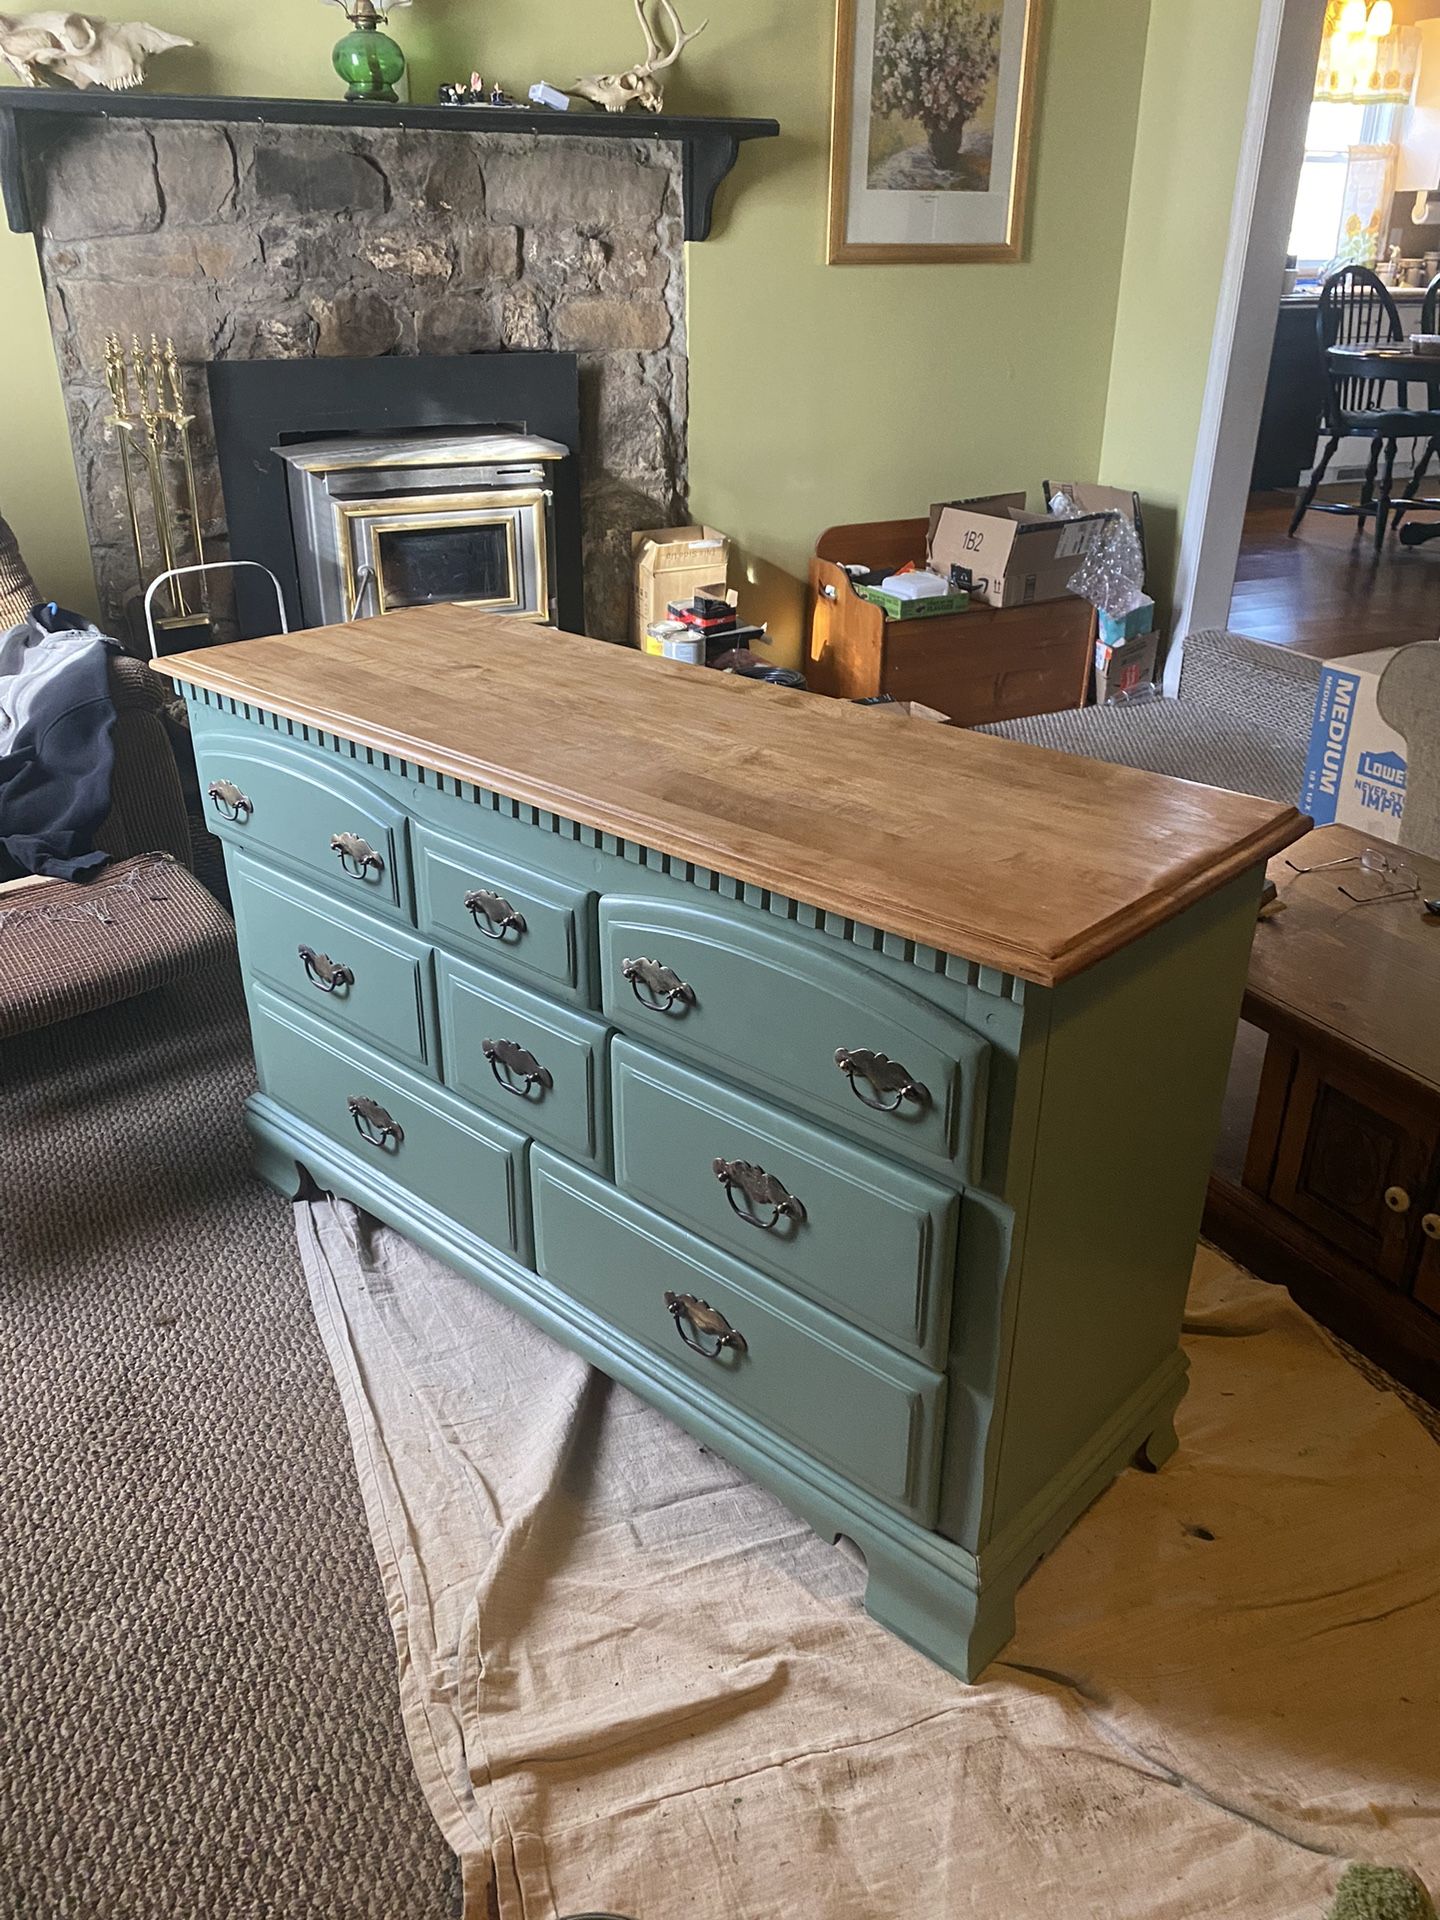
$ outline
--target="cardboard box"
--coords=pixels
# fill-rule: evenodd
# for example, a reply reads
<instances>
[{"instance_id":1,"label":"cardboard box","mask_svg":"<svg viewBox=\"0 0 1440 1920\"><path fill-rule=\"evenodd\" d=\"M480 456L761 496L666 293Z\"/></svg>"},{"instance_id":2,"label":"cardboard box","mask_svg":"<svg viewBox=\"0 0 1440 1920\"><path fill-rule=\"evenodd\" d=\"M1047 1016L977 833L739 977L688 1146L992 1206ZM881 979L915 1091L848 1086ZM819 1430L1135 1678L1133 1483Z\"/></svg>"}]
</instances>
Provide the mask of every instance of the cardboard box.
<instances>
[{"instance_id":1,"label":"cardboard box","mask_svg":"<svg viewBox=\"0 0 1440 1920\"><path fill-rule=\"evenodd\" d=\"M698 592L712 591L719 597L725 597L731 544L729 537L705 525L633 532L634 598L632 622L632 644L644 649L648 627L666 618L668 603L689 601Z\"/></svg>"},{"instance_id":2,"label":"cardboard box","mask_svg":"<svg viewBox=\"0 0 1440 1920\"><path fill-rule=\"evenodd\" d=\"M1069 582L1085 553L1100 538L1108 518L1099 512L1068 520L1025 511L1023 493L936 505L931 510L928 547L930 568L969 590L974 599L999 609L1066 597Z\"/></svg>"},{"instance_id":3,"label":"cardboard box","mask_svg":"<svg viewBox=\"0 0 1440 1920\"><path fill-rule=\"evenodd\" d=\"M1082 513L1116 511L1127 514L1132 518L1148 572L1148 557L1143 513L1139 494L1134 491L1092 483L1054 483L1047 480L1042 484L1047 510L1054 495L1062 494Z\"/></svg>"},{"instance_id":4,"label":"cardboard box","mask_svg":"<svg viewBox=\"0 0 1440 1920\"><path fill-rule=\"evenodd\" d=\"M1153 684L1157 667L1159 634L1152 630L1114 644L1098 641L1095 648L1094 700L1097 705L1131 697L1138 691Z\"/></svg>"},{"instance_id":5,"label":"cardboard box","mask_svg":"<svg viewBox=\"0 0 1440 1920\"><path fill-rule=\"evenodd\" d=\"M1380 677L1397 649L1383 649L1336 659L1323 665L1299 804L1318 826L1341 823L1391 843L1400 840L1407 778L1406 744L1403 737L1388 727L1379 714L1376 696Z\"/></svg>"}]
</instances>

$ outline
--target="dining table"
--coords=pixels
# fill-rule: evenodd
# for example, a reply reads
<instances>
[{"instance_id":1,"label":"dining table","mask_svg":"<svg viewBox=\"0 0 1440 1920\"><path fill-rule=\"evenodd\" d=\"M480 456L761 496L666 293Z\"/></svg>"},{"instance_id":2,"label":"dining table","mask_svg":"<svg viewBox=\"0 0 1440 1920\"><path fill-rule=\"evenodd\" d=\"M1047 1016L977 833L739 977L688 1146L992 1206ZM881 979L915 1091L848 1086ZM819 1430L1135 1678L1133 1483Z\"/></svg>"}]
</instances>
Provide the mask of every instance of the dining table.
<instances>
[{"instance_id":1,"label":"dining table","mask_svg":"<svg viewBox=\"0 0 1440 1920\"><path fill-rule=\"evenodd\" d=\"M1440 351L1420 351L1405 342L1334 346L1327 349L1327 362L1332 373L1342 379L1396 383L1402 390L1411 383L1423 383L1430 390L1423 410L1440 413ZM1399 527L1400 543L1407 547L1418 547L1440 537L1440 520ZM1392 507L1397 519L1421 506L1434 511L1437 502L1402 498ZM1412 485L1416 485L1424 469L1422 464ZM1401 406L1408 406L1408 397L1402 397Z\"/></svg>"}]
</instances>

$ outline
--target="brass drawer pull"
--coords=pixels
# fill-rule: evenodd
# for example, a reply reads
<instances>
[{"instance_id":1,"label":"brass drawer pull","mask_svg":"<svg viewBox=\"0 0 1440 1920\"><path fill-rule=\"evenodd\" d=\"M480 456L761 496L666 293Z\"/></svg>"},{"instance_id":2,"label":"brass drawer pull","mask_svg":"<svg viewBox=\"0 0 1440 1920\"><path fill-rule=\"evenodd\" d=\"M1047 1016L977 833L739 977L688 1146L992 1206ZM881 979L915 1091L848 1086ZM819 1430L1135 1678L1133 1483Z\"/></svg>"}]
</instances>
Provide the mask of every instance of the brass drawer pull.
<instances>
[{"instance_id":1,"label":"brass drawer pull","mask_svg":"<svg viewBox=\"0 0 1440 1920\"><path fill-rule=\"evenodd\" d=\"M773 1231L784 1217L803 1224L807 1217L805 1208L798 1198L790 1194L778 1178L757 1165L718 1158L713 1161L713 1171L725 1190L728 1204L738 1219L759 1230ZM736 1201L737 1188L748 1203L743 1209ZM758 1218L759 1211L769 1208L769 1219Z\"/></svg>"},{"instance_id":2,"label":"brass drawer pull","mask_svg":"<svg viewBox=\"0 0 1440 1920\"><path fill-rule=\"evenodd\" d=\"M248 820L254 810L252 800L234 783L224 779L211 782L207 788L208 796L218 812L226 819L232 821Z\"/></svg>"},{"instance_id":3,"label":"brass drawer pull","mask_svg":"<svg viewBox=\"0 0 1440 1920\"><path fill-rule=\"evenodd\" d=\"M671 969L649 958L625 958L622 962L621 975L631 984L633 993L641 1005L652 1011L668 1011L678 1004L693 1004L695 997L693 990Z\"/></svg>"},{"instance_id":4,"label":"brass drawer pull","mask_svg":"<svg viewBox=\"0 0 1440 1920\"><path fill-rule=\"evenodd\" d=\"M391 1142L397 1150L405 1138L403 1129L382 1106L368 1097L352 1096L347 1103L357 1130L368 1143L384 1150Z\"/></svg>"},{"instance_id":5,"label":"brass drawer pull","mask_svg":"<svg viewBox=\"0 0 1440 1920\"><path fill-rule=\"evenodd\" d=\"M348 832L332 835L329 846L338 855L342 868L354 877L365 878L372 868L377 878L384 871L384 860L360 835Z\"/></svg>"},{"instance_id":6,"label":"brass drawer pull","mask_svg":"<svg viewBox=\"0 0 1440 1920\"><path fill-rule=\"evenodd\" d=\"M876 1111L895 1113L907 1099L921 1106L928 1104L930 1097L927 1089L915 1081L906 1069L883 1054L864 1049L849 1049L841 1047L835 1054L836 1065L845 1073L856 1096L862 1103ZM860 1080L865 1081L880 1098L872 1098L861 1090Z\"/></svg>"},{"instance_id":7,"label":"brass drawer pull","mask_svg":"<svg viewBox=\"0 0 1440 1920\"><path fill-rule=\"evenodd\" d=\"M1395 1184L1385 1190L1384 1203L1389 1210L1399 1215L1404 1215L1410 1211L1412 1204L1411 1195L1403 1188Z\"/></svg>"},{"instance_id":8,"label":"brass drawer pull","mask_svg":"<svg viewBox=\"0 0 1440 1920\"><path fill-rule=\"evenodd\" d=\"M527 1097L532 1087L537 1086L548 1091L554 1086L550 1071L542 1066L533 1054L514 1040L492 1040L487 1038L482 1041L482 1050L496 1080L503 1090L522 1098Z\"/></svg>"},{"instance_id":9,"label":"brass drawer pull","mask_svg":"<svg viewBox=\"0 0 1440 1920\"><path fill-rule=\"evenodd\" d=\"M307 945L301 944L298 949L306 975L317 989L331 995L341 988L353 987L355 976L348 966L331 960L328 955L317 952Z\"/></svg>"},{"instance_id":10,"label":"brass drawer pull","mask_svg":"<svg viewBox=\"0 0 1440 1920\"><path fill-rule=\"evenodd\" d=\"M519 936L527 931L525 918L499 893L485 889L477 889L465 894L464 904L483 936L496 940L502 940L507 930L512 930Z\"/></svg>"},{"instance_id":11,"label":"brass drawer pull","mask_svg":"<svg viewBox=\"0 0 1440 1920\"><path fill-rule=\"evenodd\" d=\"M743 1354L749 1350L742 1334L730 1325L725 1316L691 1294L680 1295L667 1291L664 1296L665 1305L672 1315L681 1340L694 1351L710 1359L718 1358L723 1351L731 1349Z\"/></svg>"},{"instance_id":12,"label":"brass drawer pull","mask_svg":"<svg viewBox=\"0 0 1440 1920\"><path fill-rule=\"evenodd\" d=\"M1422 1217L1422 1229L1426 1236L1433 1241L1440 1242L1440 1213L1431 1212Z\"/></svg>"}]
</instances>

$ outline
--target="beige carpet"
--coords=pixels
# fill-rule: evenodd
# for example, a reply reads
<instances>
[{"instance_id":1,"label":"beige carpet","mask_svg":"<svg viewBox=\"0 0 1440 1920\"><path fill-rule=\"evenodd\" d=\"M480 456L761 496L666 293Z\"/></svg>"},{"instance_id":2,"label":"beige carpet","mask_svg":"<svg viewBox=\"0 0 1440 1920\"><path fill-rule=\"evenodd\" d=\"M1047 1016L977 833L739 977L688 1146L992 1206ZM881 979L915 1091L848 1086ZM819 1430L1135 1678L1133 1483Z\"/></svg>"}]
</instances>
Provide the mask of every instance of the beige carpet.
<instances>
[{"instance_id":1,"label":"beige carpet","mask_svg":"<svg viewBox=\"0 0 1440 1920\"><path fill-rule=\"evenodd\" d=\"M396 1702L392 1645L335 1389L315 1332L287 1204L250 1176L240 1110L253 1081L239 984L227 973L0 1046L0 1916L26 1920L444 1920L457 1894L455 1869L415 1783Z\"/></svg>"},{"instance_id":2,"label":"beige carpet","mask_svg":"<svg viewBox=\"0 0 1440 1920\"><path fill-rule=\"evenodd\" d=\"M1021 1593L1018 1637L974 1689L954 1681L865 1618L857 1569L710 1453L444 1267L341 1205L296 1208L313 1305L342 1393L399 1649L407 1728L428 1799L466 1867L467 1914L536 1920L597 1908L650 1920L871 1920L965 1914L1008 1920L1320 1920L1343 1866L1355 1859L1410 1866L1440 1885L1440 1450L1398 1397L1367 1382L1286 1298L1201 1251L1186 1332L1194 1383L1180 1414L1182 1452L1160 1476L1126 1472L1035 1574Z\"/></svg>"}]
</instances>

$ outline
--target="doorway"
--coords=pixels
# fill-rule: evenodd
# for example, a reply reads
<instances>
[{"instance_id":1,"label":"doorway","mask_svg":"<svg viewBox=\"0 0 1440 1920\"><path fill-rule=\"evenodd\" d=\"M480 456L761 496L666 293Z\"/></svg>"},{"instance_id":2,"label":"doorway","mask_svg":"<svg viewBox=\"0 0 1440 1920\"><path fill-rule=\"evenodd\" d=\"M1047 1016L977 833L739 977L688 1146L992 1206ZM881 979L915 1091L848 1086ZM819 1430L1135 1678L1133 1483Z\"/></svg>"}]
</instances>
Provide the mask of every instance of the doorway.
<instances>
[{"instance_id":1,"label":"doorway","mask_svg":"<svg viewBox=\"0 0 1440 1920\"><path fill-rule=\"evenodd\" d=\"M1217 627L1320 659L1435 637L1440 630L1440 545L1411 551L1390 532L1377 562L1369 522L1313 510L1289 537L1296 493L1314 466L1324 375L1316 329L1316 288L1326 269L1346 259L1386 261L1395 245L1416 285L1394 288L1405 331L1418 331L1431 249L1440 269L1440 224L1419 227L1413 219L1418 193L1440 188L1440 0L1349 0L1372 29L1365 48L1386 54L1359 77L1335 68L1341 0L1264 0L1226 265L1177 581L1177 633ZM1368 447L1346 441L1317 500L1321 508L1356 504L1364 482ZM1402 443L1394 490L1401 492L1418 451ZM1178 685L1179 661L1171 660L1166 689ZM1424 496L1440 494L1434 467ZM1425 210L1440 219L1440 191Z\"/></svg>"}]
</instances>

